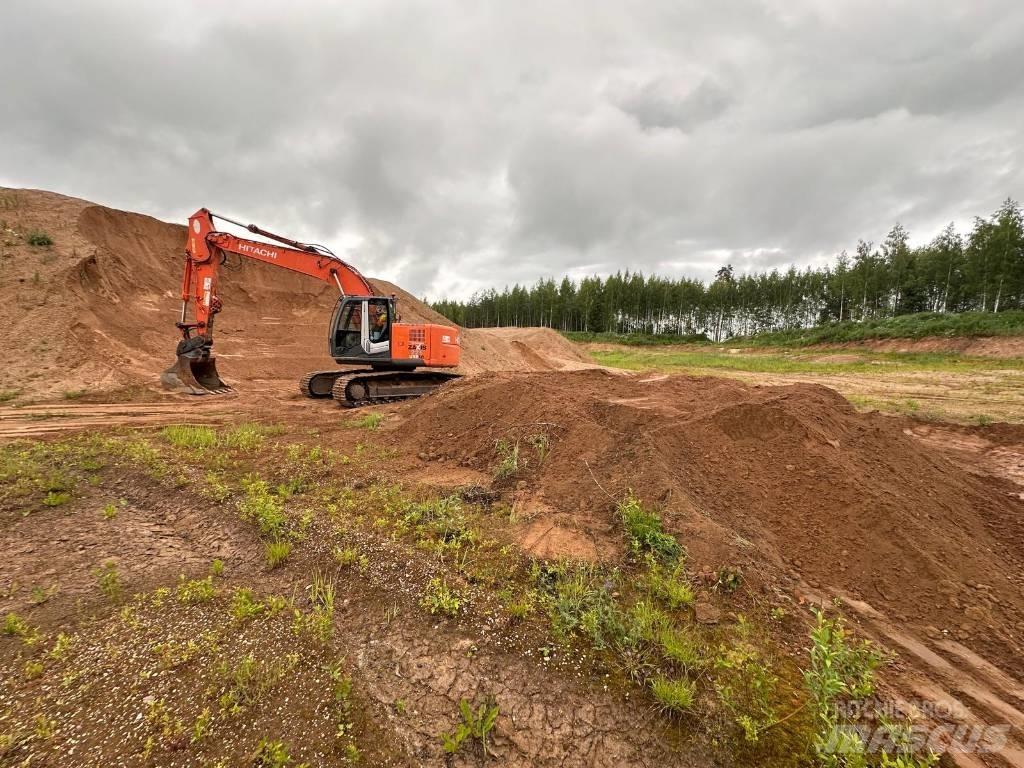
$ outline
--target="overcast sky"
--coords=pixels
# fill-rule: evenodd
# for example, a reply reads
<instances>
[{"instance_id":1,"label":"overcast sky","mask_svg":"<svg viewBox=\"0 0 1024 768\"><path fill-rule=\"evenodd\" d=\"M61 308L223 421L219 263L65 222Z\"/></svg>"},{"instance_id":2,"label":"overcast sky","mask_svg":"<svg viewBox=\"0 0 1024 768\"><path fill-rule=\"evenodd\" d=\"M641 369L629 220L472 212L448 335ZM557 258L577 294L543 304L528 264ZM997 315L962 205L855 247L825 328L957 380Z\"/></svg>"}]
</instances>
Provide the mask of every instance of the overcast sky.
<instances>
[{"instance_id":1,"label":"overcast sky","mask_svg":"<svg viewBox=\"0 0 1024 768\"><path fill-rule=\"evenodd\" d=\"M898 218L919 242L953 219L966 228L973 214L988 214L1005 196L1024 197L1024 4L1018 0L934 2L752 1L508 2L254 2L4 0L0 39L0 185L48 189L180 222L201 205L301 239L325 243L369 274L387 277L420 295L466 297L477 288L626 269L706 278L728 260L740 270L822 262L861 237L878 241Z\"/></svg>"}]
</instances>

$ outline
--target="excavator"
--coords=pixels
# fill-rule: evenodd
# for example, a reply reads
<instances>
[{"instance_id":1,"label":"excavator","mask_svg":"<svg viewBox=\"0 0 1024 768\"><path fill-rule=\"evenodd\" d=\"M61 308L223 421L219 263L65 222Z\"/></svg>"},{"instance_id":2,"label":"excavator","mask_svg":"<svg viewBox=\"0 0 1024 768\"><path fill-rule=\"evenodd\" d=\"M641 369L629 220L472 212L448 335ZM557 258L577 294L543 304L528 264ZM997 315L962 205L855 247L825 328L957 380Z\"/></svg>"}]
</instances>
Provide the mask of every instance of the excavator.
<instances>
[{"instance_id":1,"label":"excavator","mask_svg":"<svg viewBox=\"0 0 1024 768\"><path fill-rule=\"evenodd\" d=\"M328 352L339 365L355 367L309 372L300 380L300 393L311 398L331 398L349 407L420 397L458 376L454 373L417 368L446 369L459 365L461 337L457 328L438 324L412 324L399 321L396 296L378 296L367 279L356 269L323 246L301 242L201 209L190 217L185 249L181 318L175 325L183 337L177 346L175 363L160 376L164 387L192 395L222 394L234 391L220 377L212 351L215 316L224 308L218 294L218 270L232 254L310 276L336 286L340 293L328 330ZM233 224L267 240L251 240L217 229L214 218ZM187 321L189 305L194 307L194 321Z\"/></svg>"}]
</instances>

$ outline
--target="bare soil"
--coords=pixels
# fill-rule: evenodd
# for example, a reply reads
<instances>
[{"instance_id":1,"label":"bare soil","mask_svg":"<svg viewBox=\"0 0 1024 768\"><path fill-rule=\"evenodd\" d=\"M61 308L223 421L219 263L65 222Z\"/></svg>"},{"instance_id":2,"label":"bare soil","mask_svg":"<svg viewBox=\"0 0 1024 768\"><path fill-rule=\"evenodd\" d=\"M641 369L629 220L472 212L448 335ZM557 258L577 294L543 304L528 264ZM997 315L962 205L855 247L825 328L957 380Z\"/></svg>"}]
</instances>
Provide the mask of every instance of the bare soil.
<instances>
[{"instance_id":1,"label":"bare soil","mask_svg":"<svg viewBox=\"0 0 1024 768\"><path fill-rule=\"evenodd\" d=\"M0 636L0 763L43 765L252 765L259 739L274 736L292 745L295 764L351 765L344 744L359 744L366 765L671 766L809 764L806 754L754 752L709 737L708 717L667 718L656 712L644 687L622 685L621 673L588 649L553 644L540 617L513 621L498 595L522 576L500 558L490 569L432 554L400 528L387 487L431 498L472 488L488 544L472 550L530 561L588 561L613 569L630 567L617 504L632 490L687 550L686 568L699 608L683 612L695 630L725 633L754 616L789 671L805 656L809 605L837 610L894 656L885 673L884 693L901 701L954 701L960 723L1009 724L1009 742L997 755L948 754L945 764L1024 767L1024 428L1005 424L971 427L859 412L833 388L799 381L767 386L734 379L623 373L596 368L562 336L540 329L463 330L465 377L418 401L372 409L385 419L378 430L359 425L363 414L299 398L295 372L329 366L322 331L335 297L327 287L250 262L225 273L218 350L223 375L240 386L235 397L195 399L166 395L154 383L174 349L182 227L44 192L0 190L0 220L4 220L0 312L17 350L0 374L11 405L0 407L0 438L13 462L43 445L59 458L67 440L145 441L160 448L160 464L146 451L105 455L79 474L68 501L48 506L41 486L0 485L0 611L21 614L42 639ZM298 491L280 490L301 533L285 566L269 570L258 529L238 516L243 476L252 471L284 486L300 471L309 474ZM176 451L154 430L182 422L228 428L243 421L282 425L283 435L247 453ZM490 762L474 749L446 756L438 734L456 727L460 699L480 702L493 695L501 707ZM224 670L250 656L282 674L242 715L223 715ZM314 573L329 573L339 589L332 638L325 644L296 631L290 611L310 612L309 589ZM471 609L451 619L424 611L420 595L439 576L472 594ZM288 600L289 609L241 623L229 618L236 588ZM215 557L227 565L212 599L194 605L175 598L178 578L203 579ZM380 293L397 293L406 320L440 322L437 315L396 286L377 280ZM108 560L116 563L124 593L114 601L97 589L97 575ZM739 591L726 595L714 585L723 568L744 575ZM187 735L208 706L215 712L209 735L193 743ZM340 565L335 552L349 546L368 556L365 565ZM23 242L29 230L46 230L56 244L38 249ZM337 674L352 677L354 694L342 707L336 693ZM73 638L77 650L64 657L52 652L60 632ZM218 478L233 483L224 495L209 495Z\"/></svg>"}]
</instances>

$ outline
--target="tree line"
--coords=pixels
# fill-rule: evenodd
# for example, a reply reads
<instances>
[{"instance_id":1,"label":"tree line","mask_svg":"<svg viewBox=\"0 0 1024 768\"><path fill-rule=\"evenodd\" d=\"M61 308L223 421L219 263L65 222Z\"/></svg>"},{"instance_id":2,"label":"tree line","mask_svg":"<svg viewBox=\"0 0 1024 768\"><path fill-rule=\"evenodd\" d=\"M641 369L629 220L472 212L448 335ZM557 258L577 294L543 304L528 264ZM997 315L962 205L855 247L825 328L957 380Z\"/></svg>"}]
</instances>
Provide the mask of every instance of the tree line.
<instances>
[{"instance_id":1,"label":"tree line","mask_svg":"<svg viewBox=\"0 0 1024 768\"><path fill-rule=\"evenodd\" d=\"M843 250L828 267L778 270L738 275L730 263L720 268L712 282L684 278L676 280L626 270L607 277L586 277L579 281L544 278L531 287L516 285L499 292L495 288L476 293L467 301L436 301L430 306L463 327L544 326L565 331L702 335L718 341L734 336L807 327L837 321L859 321L920 312L953 313L965 311L997 312L1024 308L1024 217L1019 203L1008 198L989 218L976 217L970 232L963 236L951 222L926 245L911 248L907 230L897 222L877 248L871 241L859 240L852 255Z\"/></svg>"}]
</instances>

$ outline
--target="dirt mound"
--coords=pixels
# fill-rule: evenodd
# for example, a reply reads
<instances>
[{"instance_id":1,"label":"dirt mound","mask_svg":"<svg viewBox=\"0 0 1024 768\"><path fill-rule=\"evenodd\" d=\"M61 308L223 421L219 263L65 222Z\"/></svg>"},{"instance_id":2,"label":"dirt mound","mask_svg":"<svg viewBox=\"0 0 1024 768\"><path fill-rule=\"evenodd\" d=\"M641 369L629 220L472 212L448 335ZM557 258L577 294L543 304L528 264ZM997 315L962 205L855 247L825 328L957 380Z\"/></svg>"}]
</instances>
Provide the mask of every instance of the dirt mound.
<instances>
[{"instance_id":1,"label":"dirt mound","mask_svg":"<svg viewBox=\"0 0 1024 768\"><path fill-rule=\"evenodd\" d=\"M860 414L834 390L815 385L754 387L726 379L677 376L624 377L598 370L567 373L489 374L456 382L411 410L403 431L418 449L488 472L497 465L497 441L518 447L519 474L531 490L528 498L516 498L517 509L535 532L540 518L563 530L569 522L598 542L621 547L622 535L613 504L631 489L661 510L667 525L688 546L695 569L739 565L764 586L799 574L807 588L861 599L901 619L911 619L985 637L1003 647L1020 647L1024 607L1020 586L1024 563L1024 507L1011 484L976 476L904 432L899 421L872 414ZM977 584L990 591L979 601Z\"/></svg>"},{"instance_id":2,"label":"dirt mound","mask_svg":"<svg viewBox=\"0 0 1024 768\"><path fill-rule=\"evenodd\" d=\"M180 316L179 296L185 227L43 191L0 189L0 216L4 270L0 283L0 317L15 341L16 359L0 373L0 389L38 395L109 390L131 385L155 388L157 374L169 365L177 339L174 323ZM338 294L332 287L287 271L245 260L229 259L223 270L220 292L226 308L218 318L216 350L225 379L258 390L263 382L274 392L291 392L301 371L336 367L327 353L326 326ZM500 331L465 331L462 373L576 367L587 364L564 338L546 329L504 329ZM404 321L450 323L413 296L387 281L370 280L381 295L397 294ZM33 231L47 232L54 242L50 247L30 247L26 236Z\"/></svg>"}]
</instances>

